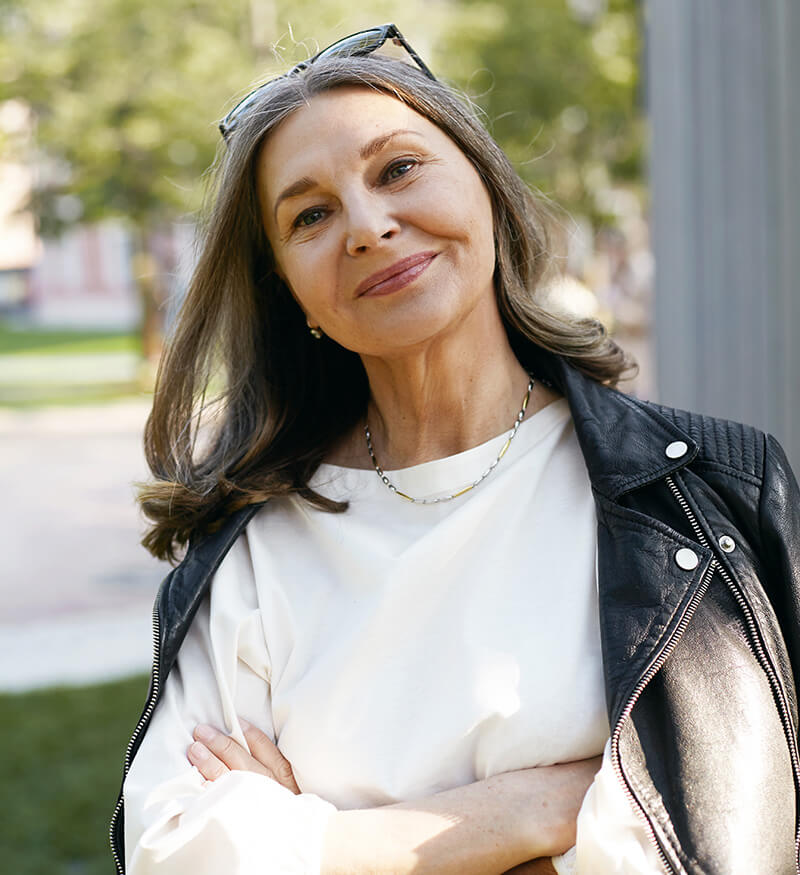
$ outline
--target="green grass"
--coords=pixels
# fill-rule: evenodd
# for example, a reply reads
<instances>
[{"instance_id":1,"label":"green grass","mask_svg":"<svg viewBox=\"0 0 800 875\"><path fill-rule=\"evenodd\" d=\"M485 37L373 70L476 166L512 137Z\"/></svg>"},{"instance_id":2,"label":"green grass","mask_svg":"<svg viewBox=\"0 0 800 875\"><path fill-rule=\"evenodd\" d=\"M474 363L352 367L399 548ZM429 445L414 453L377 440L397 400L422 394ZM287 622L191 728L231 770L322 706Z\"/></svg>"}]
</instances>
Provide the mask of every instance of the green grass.
<instances>
[{"instance_id":1,"label":"green grass","mask_svg":"<svg viewBox=\"0 0 800 875\"><path fill-rule=\"evenodd\" d=\"M0 694L0 870L18 875L107 875L115 870L108 844L108 825L120 785L123 754L147 693L147 678L137 677L118 682L83 688L58 688L21 694Z\"/></svg>"},{"instance_id":2,"label":"green grass","mask_svg":"<svg viewBox=\"0 0 800 875\"><path fill-rule=\"evenodd\" d=\"M129 332L77 331L63 329L57 330L19 330L0 320L0 354L34 354L38 355L85 354L128 352L141 353L141 343L139 335Z\"/></svg>"},{"instance_id":3,"label":"green grass","mask_svg":"<svg viewBox=\"0 0 800 875\"><path fill-rule=\"evenodd\" d=\"M152 392L138 383L110 383L90 386L83 386L71 384L56 387L51 385L37 386L0 386L0 408L8 408L21 410L38 408L45 406L69 406L92 405L127 399L146 399L152 402Z\"/></svg>"}]
</instances>

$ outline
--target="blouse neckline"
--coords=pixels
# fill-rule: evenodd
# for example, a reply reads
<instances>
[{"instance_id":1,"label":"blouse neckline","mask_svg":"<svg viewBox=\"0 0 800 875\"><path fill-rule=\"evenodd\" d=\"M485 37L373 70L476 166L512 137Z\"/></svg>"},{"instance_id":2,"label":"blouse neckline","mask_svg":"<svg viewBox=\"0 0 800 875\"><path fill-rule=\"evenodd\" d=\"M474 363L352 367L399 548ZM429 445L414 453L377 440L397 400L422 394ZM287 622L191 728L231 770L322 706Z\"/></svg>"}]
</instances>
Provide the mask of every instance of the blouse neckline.
<instances>
[{"instance_id":1,"label":"blouse neckline","mask_svg":"<svg viewBox=\"0 0 800 875\"><path fill-rule=\"evenodd\" d=\"M386 469L385 473L398 489L416 497L435 497L441 494L449 494L475 481L494 460L512 431L508 429L479 445L449 456L398 469ZM487 485L499 473L500 467L507 468L517 458L531 449L571 415L566 399L559 398L523 420L514 439L495 472L485 481ZM323 462L312 479L313 484L320 485L337 481L348 490L369 488L371 483L376 489L390 493L376 475L374 468L355 468Z\"/></svg>"}]
</instances>

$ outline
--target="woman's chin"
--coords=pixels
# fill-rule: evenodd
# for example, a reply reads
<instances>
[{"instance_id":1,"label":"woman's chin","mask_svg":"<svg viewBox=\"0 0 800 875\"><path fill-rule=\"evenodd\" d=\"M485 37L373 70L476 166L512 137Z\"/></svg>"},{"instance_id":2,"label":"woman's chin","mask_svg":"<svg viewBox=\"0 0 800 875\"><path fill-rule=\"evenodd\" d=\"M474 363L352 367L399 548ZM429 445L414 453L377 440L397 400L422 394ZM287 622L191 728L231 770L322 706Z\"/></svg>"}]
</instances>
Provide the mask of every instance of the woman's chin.
<instances>
[{"instance_id":1,"label":"woman's chin","mask_svg":"<svg viewBox=\"0 0 800 875\"><path fill-rule=\"evenodd\" d=\"M434 320L427 317L418 319L392 319L384 325L371 325L369 335L365 335L347 347L363 356L387 358L420 353L434 344L455 338L458 332L451 319Z\"/></svg>"},{"instance_id":2,"label":"woman's chin","mask_svg":"<svg viewBox=\"0 0 800 875\"><path fill-rule=\"evenodd\" d=\"M460 334L469 335L473 320L468 317L476 311L476 301L470 300L463 295L449 295L441 288L413 295L389 296L394 299L393 306L376 308L369 315L369 322L362 332L353 332L350 343L344 345L361 354L375 356L414 352L429 344L449 340L458 340Z\"/></svg>"}]
</instances>

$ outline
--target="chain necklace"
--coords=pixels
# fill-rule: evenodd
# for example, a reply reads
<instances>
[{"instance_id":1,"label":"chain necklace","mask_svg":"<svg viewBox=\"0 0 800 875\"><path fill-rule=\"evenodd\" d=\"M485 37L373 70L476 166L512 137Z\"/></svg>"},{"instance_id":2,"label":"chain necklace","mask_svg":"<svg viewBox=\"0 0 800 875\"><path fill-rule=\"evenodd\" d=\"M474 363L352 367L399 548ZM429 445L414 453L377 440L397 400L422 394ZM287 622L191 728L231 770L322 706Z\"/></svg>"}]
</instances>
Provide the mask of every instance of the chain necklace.
<instances>
[{"instance_id":1,"label":"chain necklace","mask_svg":"<svg viewBox=\"0 0 800 875\"><path fill-rule=\"evenodd\" d=\"M509 435L495 459L483 473L480 477L467 486L450 495L434 498L415 498L401 491L393 484L380 466L374 452L372 444L371 432L367 421L364 429L367 447L371 459L377 474L385 486L393 493L401 498L413 503L426 504L434 504L452 500L470 491L480 484L496 467L507 451L519 428L524 417L534 383L534 378L530 376L526 393Z\"/></svg>"}]
</instances>

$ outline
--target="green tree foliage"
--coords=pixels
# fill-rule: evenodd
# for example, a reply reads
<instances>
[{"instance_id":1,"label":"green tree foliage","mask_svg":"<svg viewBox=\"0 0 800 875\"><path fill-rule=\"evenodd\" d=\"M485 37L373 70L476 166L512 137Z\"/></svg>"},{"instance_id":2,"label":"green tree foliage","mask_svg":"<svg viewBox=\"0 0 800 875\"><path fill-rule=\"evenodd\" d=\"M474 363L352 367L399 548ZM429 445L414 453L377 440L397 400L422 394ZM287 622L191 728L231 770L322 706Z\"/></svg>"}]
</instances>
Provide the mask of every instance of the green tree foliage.
<instances>
[{"instance_id":1,"label":"green tree foliage","mask_svg":"<svg viewBox=\"0 0 800 875\"><path fill-rule=\"evenodd\" d=\"M197 204L197 180L213 158L216 142L215 117L231 94L252 76L252 54L247 27L247 4L241 0L60 0L57 4L44 0L7 0L0 12L4 55L0 72L0 98L22 98L35 111L35 140L40 151L38 212L46 232L65 222L121 216L140 226L149 226ZM76 199L65 203L63 195Z\"/></svg>"},{"instance_id":2,"label":"green tree foliage","mask_svg":"<svg viewBox=\"0 0 800 875\"><path fill-rule=\"evenodd\" d=\"M605 196L610 184L640 185L644 126L639 98L640 24L635 0L614 0L580 4L570 0L459 0L460 14L454 17L441 51L449 73L485 111L491 131L506 150L525 179L571 211L589 216L595 225L613 219ZM581 16L577 9L596 7L596 14Z\"/></svg>"},{"instance_id":3,"label":"green tree foliage","mask_svg":"<svg viewBox=\"0 0 800 875\"><path fill-rule=\"evenodd\" d=\"M246 0L61 0L5 0L0 7L0 99L21 99L33 109L37 181L32 200L42 234L53 234L74 223L117 217L124 219L133 230L133 269L139 286L143 316L143 349L148 358L157 356L166 286L164 276L173 266L160 263L153 249L153 233L199 205L203 191L197 181L212 161L218 140L215 121L229 96L252 76L253 57Z\"/></svg>"}]
</instances>

